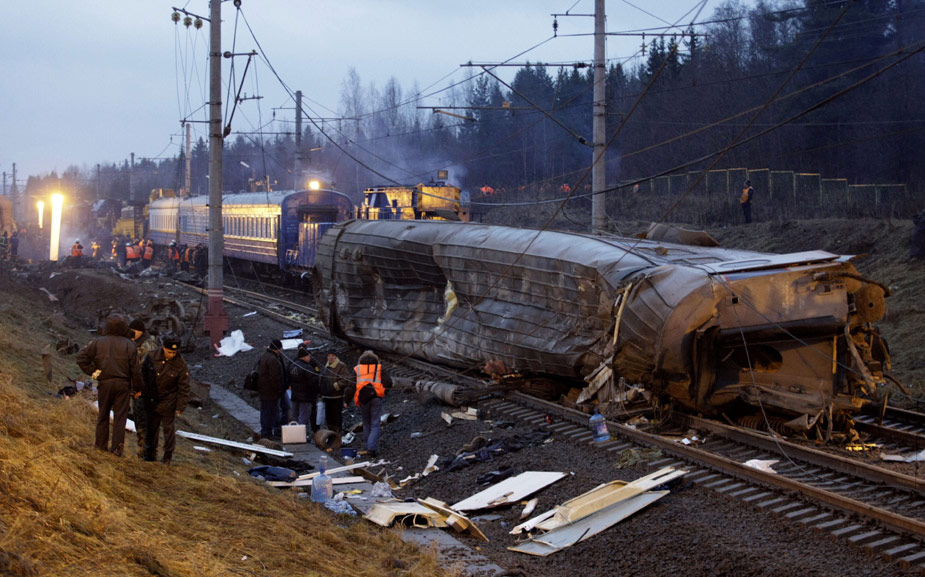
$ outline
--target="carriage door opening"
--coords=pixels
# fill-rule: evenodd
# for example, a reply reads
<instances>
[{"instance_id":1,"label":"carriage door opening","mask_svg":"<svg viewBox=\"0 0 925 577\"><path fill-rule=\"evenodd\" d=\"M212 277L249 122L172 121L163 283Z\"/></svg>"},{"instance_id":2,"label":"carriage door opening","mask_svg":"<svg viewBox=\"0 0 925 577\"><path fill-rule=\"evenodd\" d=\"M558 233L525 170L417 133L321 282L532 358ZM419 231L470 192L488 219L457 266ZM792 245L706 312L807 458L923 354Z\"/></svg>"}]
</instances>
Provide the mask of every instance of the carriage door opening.
<instances>
[{"instance_id":1,"label":"carriage door opening","mask_svg":"<svg viewBox=\"0 0 925 577\"><path fill-rule=\"evenodd\" d=\"M298 244L294 258L287 258L291 264L301 269L307 269L313 266L318 243L325 231L335 223L337 216L336 207L319 210L316 206L312 210L300 211L300 219L298 231Z\"/></svg>"}]
</instances>

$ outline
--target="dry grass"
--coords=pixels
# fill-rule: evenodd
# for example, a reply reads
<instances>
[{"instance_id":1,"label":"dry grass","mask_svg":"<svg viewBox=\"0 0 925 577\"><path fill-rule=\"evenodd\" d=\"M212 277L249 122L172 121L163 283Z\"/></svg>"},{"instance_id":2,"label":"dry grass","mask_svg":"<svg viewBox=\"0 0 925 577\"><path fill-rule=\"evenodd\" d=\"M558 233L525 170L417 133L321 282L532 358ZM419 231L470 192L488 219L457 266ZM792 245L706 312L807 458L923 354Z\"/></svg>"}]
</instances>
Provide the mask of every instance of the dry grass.
<instances>
[{"instance_id":1,"label":"dry grass","mask_svg":"<svg viewBox=\"0 0 925 577\"><path fill-rule=\"evenodd\" d=\"M204 455L190 450L180 441L172 468L130 457L121 458L93 449L93 429L96 415L89 398L79 396L66 400L47 395L49 387L41 376L40 350L56 330L31 329L25 319L42 318L42 302L23 300L4 289L0 311L0 469L0 575L188 576L269 575L446 575L432 551L424 552L401 541L394 532L384 531L362 519L338 516L291 493L270 489L244 475L240 455L218 450ZM55 355L56 372L77 376L72 359ZM127 435L126 454L131 453L132 438Z\"/></svg>"}]
</instances>

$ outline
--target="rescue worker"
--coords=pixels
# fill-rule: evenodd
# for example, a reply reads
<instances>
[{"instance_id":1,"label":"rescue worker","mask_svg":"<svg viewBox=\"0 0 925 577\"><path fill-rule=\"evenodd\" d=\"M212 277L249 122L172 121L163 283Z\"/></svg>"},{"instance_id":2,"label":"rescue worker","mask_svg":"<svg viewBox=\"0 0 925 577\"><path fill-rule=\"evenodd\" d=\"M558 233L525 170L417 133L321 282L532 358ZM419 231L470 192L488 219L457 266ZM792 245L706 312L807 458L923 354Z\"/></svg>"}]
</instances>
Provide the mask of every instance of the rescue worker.
<instances>
[{"instance_id":1,"label":"rescue worker","mask_svg":"<svg viewBox=\"0 0 925 577\"><path fill-rule=\"evenodd\" d=\"M97 419L95 435L95 447L103 451L107 450L117 456L122 456L124 441L126 420L128 414L130 397L135 394L140 395L143 385L142 377L135 344L125 336L128 328L123 316L114 312L107 318L104 329L104 335L95 339L78 352L76 361L81 370L89 376L97 372L99 413ZM109 437L109 412L113 411L113 427L111 445Z\"/></svg>"},{"instance_id":2,"label":"rescue worker","mask_svg":"<svg viewBox=\"0 0 925 577\"><path fill-rule=\"evenodd\" d=\"M120 244L116 238L111 241L111 260L115 261L118 259L120 251L119 252Z\"/></svg>"},{"instance_id":3,"label":"rescue worker","mask_svg":"<svg viewBox=\"0 0 925 577\"><path fill-rule=\"evenodd\" d=\"M146 269L150 267L153 261L154 252L153 241L148 240L144 247L142 255L143 261L143 268Z\"/></svg>"},{"instance_id":4,"label":"rescue worker","mask_svg":"<svg viewBox=\"0 0 925 577\"><path fill-rule=\"evenodd\" d=\"M354 396L354 402L360 409L362 417L364 442L366 449L359 451L360 455L372 457L376 457L378 443L381 433L381 421L382 405L386 390L392 386L391 378L381 365L377 356L371 351L367 350L360 357L357 365L354 369L356 377L356 392Z\"/></svg>"},{"instance_id":5,"label":"rescue worker","mask_svg":"<svg viewBox=\"0 0 925 577\"><path fill-rule=\"evenodd\" d=\"M157 340L147 332L143 321L136 319L129 324L128 336L135 344L139 362L144 368L144 362L148 355L159 348ZM144 459L145 455L145 445L146 439L145 434L147 421L146 416L145 400L144 396L133 396L131 403L131 413L135 424L138 456Z\"/></svg>"},{"instance_id":6,"label":"rescue worker","mask_svg":"<svg viewBox=\"0 0 925 577\"><path fill-rule=\"evenodd\" d=\"M740 199L740 203L742 207L745 223L747 224L752 222L751 211L751 207L754 191L753 187L751 185L750 180L746 180L742 192Z\"/></svg>"},{"instance_id":7,"label":"rescue worker","mask_svg":"<svg viewBox=\"0 0 925 577\"><path fill-rule=\"evenodd\" d=\"M93 259L95 260L99 258L99 255L100 245L95 239L91 244L91 254Z\"/></svg>"},{"instance_id":8,"label":"rescue worker","mask_svg":"<svg viewBox=\"0 0 925 577\"><path fill-rule=\"evenodd\" d=\"M208 259L208 248L197 243L195 251L195 256L193 262L197 274L203 279L205 279L207 275Z\"/></svg>"},{"instance_id":9,"label":"rescue worker","mask_svg":"<svg viewBox=\"0 0 925 577\"><path fill-rule=\"evenodd\" d=\"M345 394L351 383L349 368L332 352L327 354L327 362L322 373L320 395L325 408L326 428L339 434L342 430L342 424Z\"/></svg>"},{"instance_id":10,"label":"rescue worker","mask_svg":"<svg viewBox=\"0 0 925 577\"><path fill-rule=\"evenodd\" d=\"M318 363L312 360L310 352L304 344L300 344L297 351L296 359L291 363L289 372L292 397L292 418L300 424L308 426L314 434L320 428L317 422L317 404L320 385L320 380L322 369Z\"/></svg>"},{"instance_id":11,"label":"rescue worker","mask_svg":"<svg viewBox=\"0 0 925 577\"><path fill-rule=\"evenodd\" d=\"M9 238L9 250L10 260L15 262L17 258L19 242L19 232L14 230L12 234Z\"/></svg>"},{"instance_id":12,"label":"rescue worker","mask_svg":"<svg viewBox=\"0 0 925 577\"><path fill-rule=\"evenodd\" d=\"M189 272L190 264L192 261L194 249L185 245L184 244L181 251L178 252L182 254L180 261L180 270L185 272Z\"/></svg>"},{"instance_id":13,"label":"rescue worker","mask_svg":"<svg viewBox=\"0 0 925 577\"><path fill-rule=\"evenodd\" d=\"M260 406L261 436L266 438L277 436L280 430L280 420L279 409L280 397L285 390L286 376L282 356L282 345L280 339L273 339L269 345L267 350L260 358L258 362L258 396L260 400Z\"/></svg>"},{"instance_id":14,"label":"rescue worker","mask_svg":"<svg viewBox=\"0 0 925 577\"><path fill-rule=\"evenodd\" d=\"M181 257L181 251L177 246L176 241L171 241L168 247L168 259L169 267L174 271L178 270Z\"/></svg>"},{"instance_id":15,"label":"rescue worker","mask_svg":"<svg viewBox=\"0 0 925 577\"><path fill-rule=\"evenodd\" d=\"M74 244L72 245L71 252L71 256L76 258L83 256L83 247L81 244L79 239L76 239Z\"/></svg>"},{"instance_id":16,"label":"rescue worker","mask_svg":"<svg viewBox=\"0 0 925 577\"><path fill-rule=\"evenodd\" d=\"M179 354L180 338L173 335L166 335L163 339L163 346L150 353L145 361L143 369L147 398L145 404L148 424L145 445L145 461L156 461L159 432L163 430L164 444L162 462L167 465L171 464L173 452L175 448L176 426L176 419L186 407L189 400L190 390L190 379L187 365Z\"/></svg>"}]
</instances>

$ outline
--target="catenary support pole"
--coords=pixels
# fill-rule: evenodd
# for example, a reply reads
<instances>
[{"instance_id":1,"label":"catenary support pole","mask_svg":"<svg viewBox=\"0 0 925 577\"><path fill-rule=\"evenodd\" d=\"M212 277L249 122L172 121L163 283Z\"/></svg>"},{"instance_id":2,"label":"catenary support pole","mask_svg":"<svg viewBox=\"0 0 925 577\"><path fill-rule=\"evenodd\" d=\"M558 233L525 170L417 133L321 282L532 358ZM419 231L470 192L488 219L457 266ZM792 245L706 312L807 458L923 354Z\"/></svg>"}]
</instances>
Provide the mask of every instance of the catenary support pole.
<instances>
[{"instance_id":1,"label":"catenary support pole","mask_svg":"<svg viewBox=\"0 0 925 577\"><path fill-rule=\"evenodd\" d=\"M209 334L212 345L218 345L228 328L228 319L223 307L223 268L222 168L223 135L221 117L221 0L211 0L210 42L210 89L209 108L210 112L209 129L210 148L209 189L208 271L207 312L204 319L204 330Z\"/></svg>"},{"instance_id":2,"label":"catenary support pole","mask_svg":"<svg viewBox=\"0 0 925 577\"><path fill-rule=\"evenodd\" d=\"M592 233L604 232L606 216L605 205L606 171L606 164L604 156L605 146L606 117L605 62L605 23L606 19L605 10L605 0L595 0L594 66L593 77L594 86L593 93L593 128L592 205Z\"/></svg>"}]
</instances>

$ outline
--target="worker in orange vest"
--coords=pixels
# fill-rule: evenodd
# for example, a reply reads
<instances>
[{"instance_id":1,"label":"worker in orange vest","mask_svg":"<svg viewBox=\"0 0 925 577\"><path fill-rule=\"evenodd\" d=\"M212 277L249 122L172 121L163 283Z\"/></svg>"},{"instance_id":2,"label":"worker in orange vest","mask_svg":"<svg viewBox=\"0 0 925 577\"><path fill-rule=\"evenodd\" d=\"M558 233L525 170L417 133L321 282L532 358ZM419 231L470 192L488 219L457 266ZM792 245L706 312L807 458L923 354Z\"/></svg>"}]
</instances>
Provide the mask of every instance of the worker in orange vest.
<instances>
[{"instance_id":1,"label":"worker in orange vest","mask_svg":"<svg viewBox=\"0 0 925 577\"><path fill-rule=\"evenodd\" d=\"M83 255L83 247L80 243L79 239L76 239L74 244L72 245L71 254L72 257L79 257Z\"/></svg>"},{"instance_id":2,"label":"worker in orange vest","mask_svg":"<svg viewBox=\"0 0 925 577\"><path fill-rule=\"evenodd\" d=\"M153 241L148 240L144 248L143 255L143 268L147 269L151 266L153 259L154 252Z\"/></svg>"},{"instance_id":3,"label":"worker in orange vest","mask_svg":"<svg viewBox=\"0 0 925 577\"><path fill-rule=\"evenodd\" d=\"M356 392L354 396L354 403L360 408L363 422L363 434L366 448L358 454L371 457L377 456L377 446L381 431L381 421L382 405L386 390L392 386L392 380L383 368L374 352L368 350L361 355L355 368L356 380Z\"/></svg>"}]
</instances>

